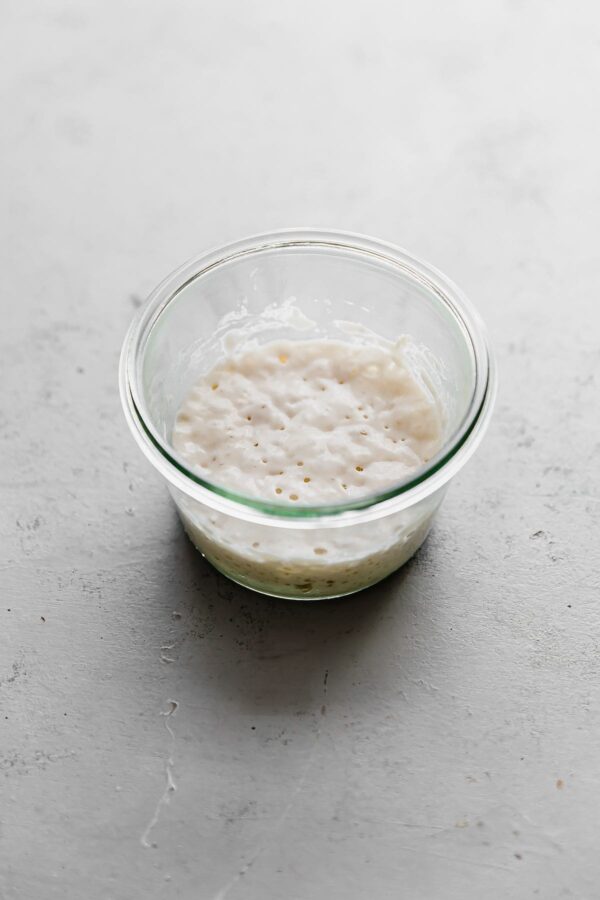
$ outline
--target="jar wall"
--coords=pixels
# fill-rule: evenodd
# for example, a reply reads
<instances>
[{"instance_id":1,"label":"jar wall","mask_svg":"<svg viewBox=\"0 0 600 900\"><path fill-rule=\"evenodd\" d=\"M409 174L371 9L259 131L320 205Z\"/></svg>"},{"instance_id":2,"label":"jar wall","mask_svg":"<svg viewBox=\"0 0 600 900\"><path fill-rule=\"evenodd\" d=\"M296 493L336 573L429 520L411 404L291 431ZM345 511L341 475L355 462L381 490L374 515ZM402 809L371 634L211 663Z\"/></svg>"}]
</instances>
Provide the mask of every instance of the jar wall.
<instances>
[{"instance_id":1,"label":"jar wall","mask_svg":"<svg viewBox=\"0 0 600 900\"><path fill-rule=\"evenodd\" d=\"M286 527L278 517L264 517L263 524L216 511L171 486L171 493L184 527L192 542L207 560L229 578L251 589L278 597L307 600L330 598L353 593L379 581L403 565L424 542L445 492L444 487L410 507L370 521L355 520L346 525L315 521L310 527Z\"/></svg>"}]
</instances>

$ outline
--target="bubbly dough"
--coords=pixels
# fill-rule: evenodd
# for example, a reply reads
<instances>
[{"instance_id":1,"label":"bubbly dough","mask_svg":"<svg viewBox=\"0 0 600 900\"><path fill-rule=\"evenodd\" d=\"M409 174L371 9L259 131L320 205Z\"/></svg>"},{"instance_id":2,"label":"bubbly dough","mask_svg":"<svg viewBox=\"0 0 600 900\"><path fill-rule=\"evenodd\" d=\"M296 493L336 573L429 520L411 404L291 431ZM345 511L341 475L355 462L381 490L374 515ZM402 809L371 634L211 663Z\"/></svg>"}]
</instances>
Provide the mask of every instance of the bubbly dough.
<instances>
[{"instance_id":1,"label":"bubbly dough","mask_svg":"<svg viewBox=\"0 0 600 900\"><path fill-rule=\"evenodd\" d=\"M236 493L270 502L313 506L340 503L387 490L432 457L440 449L443 438L442 408L426 379L414 364L413 343L406 337L397 342L363 345L323 339L273 342L226 357L196 383L177 414L172 436L173 447L193 470L203 478Z\"/></svg>"}]
</instances>

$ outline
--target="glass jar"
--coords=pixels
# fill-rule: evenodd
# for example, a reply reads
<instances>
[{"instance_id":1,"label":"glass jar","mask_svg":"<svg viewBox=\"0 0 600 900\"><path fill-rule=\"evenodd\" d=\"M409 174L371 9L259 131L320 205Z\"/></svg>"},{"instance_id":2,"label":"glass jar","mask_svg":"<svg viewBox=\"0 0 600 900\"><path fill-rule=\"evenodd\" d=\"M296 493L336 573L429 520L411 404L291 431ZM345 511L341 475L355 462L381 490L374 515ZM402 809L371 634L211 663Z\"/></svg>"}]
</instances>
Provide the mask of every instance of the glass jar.
<instances>
[{"instance_id":1,"label":"glass jar","mask_svg":"<svg viewBox=\"0 0 600 900\"><path fill-rule=\"evenodd\" d=\"M348 595L380 580L404 564L424 541L448 484L477 447L489 422L495 391L495 372L480 319L463 295L445 276L390 244L345 232L291 229L244 239L203 255L183 265L157 287L135 317L124 342L120 367L120 391L127 421L141 449L165 479L189 537L205 558L230 579L256 591L279 597L308 600ZM368 333L391 339L406 333L430 352L430 373L445 411L445 435L442 449L429 461L384 492L345 503L323 506L294 506L243 496L202 478L174 450L169 441L177 412L193 384L227 352L228 341L244 336L262 344L277 339L336 338L361 344Z\"/></svg>"}]
</instances>

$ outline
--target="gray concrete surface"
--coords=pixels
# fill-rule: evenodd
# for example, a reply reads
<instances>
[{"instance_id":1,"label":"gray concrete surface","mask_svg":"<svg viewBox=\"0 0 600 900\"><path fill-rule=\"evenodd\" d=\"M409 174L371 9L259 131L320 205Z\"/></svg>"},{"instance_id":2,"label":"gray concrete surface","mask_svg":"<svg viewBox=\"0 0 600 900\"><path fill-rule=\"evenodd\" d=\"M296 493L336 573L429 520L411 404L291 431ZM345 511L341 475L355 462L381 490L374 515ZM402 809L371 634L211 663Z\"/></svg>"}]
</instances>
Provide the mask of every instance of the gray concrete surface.
<instances>
[{"instance_id":1,"label":"gray concrete surface","mask_svg":"<svg viewBox=\"0 0 600 900\"><path fill-rule=\"evenodd\" d=\"M600 734L598 413L600 230L598 97L600 13L593 2L322 3L8 1L1 10L2 346L2 606L0 610L0 895L3 900L228 900L596 898L600 895L599 819ZM444 269L473 298L487 321L499 357L501 386L494 423L479 453L459 478L423 551L396 577L348 601L303 606L262 599L228 583L205 564L185 540L163 488L126 433L117 397L116 370L120 344L131 315L153 285L184 259L206 248L249 233L297 223L341 227L393 240Z\"/></svg>"}]
</instances>

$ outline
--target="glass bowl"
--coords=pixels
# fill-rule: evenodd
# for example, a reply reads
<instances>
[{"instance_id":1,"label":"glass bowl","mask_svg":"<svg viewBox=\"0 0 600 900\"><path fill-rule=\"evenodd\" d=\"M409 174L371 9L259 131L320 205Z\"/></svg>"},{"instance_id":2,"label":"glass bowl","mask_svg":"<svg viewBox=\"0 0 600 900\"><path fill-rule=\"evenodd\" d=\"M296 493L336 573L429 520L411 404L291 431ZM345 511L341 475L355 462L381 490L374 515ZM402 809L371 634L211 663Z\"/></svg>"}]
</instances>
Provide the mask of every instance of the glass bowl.
<instances>
[{"instance_id":1,"label":"glass bowl","mask_svg":"<svg viewBox=\"0 0 600 900\"><path fill-rule=\"evenodd\" d=\"M449 483L477 447L488 424L495 394L495 372L480 318L456 286L438 271L388 243L344 232L307 229L288 229L244 239L199 256L175 271L154 290L133 321L124 341L120 366L120 391L126 419L140 448L165 479L188 535L202 555L227 577L248 588L277 597L309 600L348 595L379 581L404 564L423 543ZM323 506L289 505L239 495L191 471L169 443L177 411L193 384L227 352L228 342L241 336L263 343L279 339L338 338L350 343L362 343L369 333L390 339L407 333L430 354L430 374L445 408L445 436L440 452L386 492L340 504Z\"/></svg>"}]
</instances>

